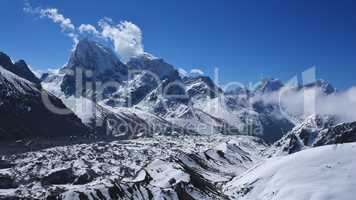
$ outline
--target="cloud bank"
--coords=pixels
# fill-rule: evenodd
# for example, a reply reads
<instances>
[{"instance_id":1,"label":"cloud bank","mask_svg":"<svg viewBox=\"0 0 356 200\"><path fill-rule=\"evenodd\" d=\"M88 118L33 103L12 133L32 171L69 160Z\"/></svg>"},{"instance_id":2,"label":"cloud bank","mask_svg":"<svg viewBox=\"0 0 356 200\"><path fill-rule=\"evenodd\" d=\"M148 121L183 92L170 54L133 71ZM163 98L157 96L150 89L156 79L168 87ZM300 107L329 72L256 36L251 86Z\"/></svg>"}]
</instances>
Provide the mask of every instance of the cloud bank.
<instances>
[{"instance_id":1,"label":"cloud bank","mask_svg":"<svg viewBox=\"0 0 356 200\"><path fill-rule=\"evenodd\" d=\"M193 74L199 75L203 75L204 73L201 69L195 68L193 69L191 69L190 73Z\"/></svg>"},{"instance_id":2,"label":"cloud bank","mask_svg":"<svg viewBox=\"0 0 356 200\"><path fill-rule=\"evenodd\" d=\"M296 123L300 122L300 120L311 115L332 115L336 116L339 120L339 122L349 122L356 121L356 87L353 87L345 91L340 92L336 92L327 95L323 92L321 88L316 87L312 88L298 90L289 88L285 88L284 92L283 90L269 94L265 94L258 96L254 97L254 101L261 101L267 104L278 104L281 111L284 115Z\"/></svg>"},{"instance_id":3,"label":"cloud bank","mask_svg":"<svg viewBox=\"0 0 356 200\"><path fill-rule=\"evenodd\" d=\"M72 39L75 47L81 38L88 38L105 43L110 43L111 45L119 56L123 62L127 62L130 58L135 57L141 55L145 53L142 42L142 32L140 28L132 22L128 21L122 21L117 24L114 23L112 19L106 17L102 19L98 22L98 28L94 25L90 24L81 24L77 27L73 24L71 19L67 17L60 13L58 9L54 8L44 8L38 7L34 8L28 3L30 2L26 2L23 10L27 13L38 15L41 18L47 18L60 26L62 32Z\"/></svg>"}]
</instances>

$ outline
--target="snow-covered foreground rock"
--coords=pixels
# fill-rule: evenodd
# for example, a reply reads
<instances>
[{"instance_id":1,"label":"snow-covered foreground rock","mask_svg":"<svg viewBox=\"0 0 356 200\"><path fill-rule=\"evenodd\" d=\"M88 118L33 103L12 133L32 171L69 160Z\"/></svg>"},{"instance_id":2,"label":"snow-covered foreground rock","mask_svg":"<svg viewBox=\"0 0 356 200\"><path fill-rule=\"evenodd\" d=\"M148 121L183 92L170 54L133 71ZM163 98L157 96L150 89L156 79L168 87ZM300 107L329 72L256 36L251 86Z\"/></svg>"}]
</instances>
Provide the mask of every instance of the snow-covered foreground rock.
<instances>
[{"instance_id":1,"label":"snow-covered foreground rock","mask_svg":"<svg viewBox=\"0 0 356 200\"><path fill-rule=\"evenodd\" d=\"M231 199L248 200L269 200L273 199L282 200L331 200L335 199L342 200L350 200L354 199L354 191L356 187L356 171L355 173L356 160L354 156L356 153L356 143L348 143L350 144L329 145L306 150L290 155L283 157L275 157L263 162L239 176L235 178L224 186L224 191Z\"/></svg>"},{"instance_id":2,"label":"snow-covered foreground rock","mask_svg":"<svg viewBox=\"0 0 356 200\"><path fill-rule=\"evenodd\" d=\"M273 144L269 150L265 152L268 155L280 155L291 154L309 148L332 144L338 144L354 142L356 141L356 122L336 124L337 118L334 116L328 116L312 115L296 126L279 140Z\"/></svg>"},{"instance_id":3,"label":"snow-covered foreground rock","mask_svg":"<svg viewBox=\"0 0 356 200\"><path fill-rule=\"evenodd\" d=\"M192 136L158 136L119 141L105 141L88 144L81 144L57 147L26 153L4 156L0 164L0 199L141 199L217 199L268 200L272 199L281 200L293 200L308 199L323 200L334 199L351 200L354 188L356 188L356 174L354 170L356 163L354 156L356 152L356 143L331 145L307 149L290 155L278 156L267 158L266 153L271 148L258 138L246 136Z\"/></svg>"},{"instance_id":4,"label":"snow-covered foreground rock","mask_svg":"<svg viewBox=\"0 0 356 200\"><path fill-rule=\"evenodd\" d=\"M105 142L99 142L91 144L81 144L51 148L38 151L12 155L4 157L5 161L10 164L0 169L0 179L5 181L0 190L0 198L30 198L41 199L45 198L72 199L224 199L228 198L222 193L221 188L223 184L246 170L262 159L261 152L267 147L260 139L246 136L217 136L181 136L177 137L163 136L158 136L151 138L141 138L133 140Z\"/></svg>"}]
</instances>

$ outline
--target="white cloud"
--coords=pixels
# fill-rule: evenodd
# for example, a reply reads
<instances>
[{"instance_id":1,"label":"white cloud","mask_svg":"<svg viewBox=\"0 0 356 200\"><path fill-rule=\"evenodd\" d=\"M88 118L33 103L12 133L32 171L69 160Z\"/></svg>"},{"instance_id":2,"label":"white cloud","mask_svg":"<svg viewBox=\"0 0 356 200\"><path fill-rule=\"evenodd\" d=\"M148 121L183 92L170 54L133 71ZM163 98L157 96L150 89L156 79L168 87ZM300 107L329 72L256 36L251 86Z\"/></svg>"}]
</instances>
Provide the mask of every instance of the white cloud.
<instances>
[{"instance_id":1,"label":"white cloud","mask_svg":"<svg viewBox=\"0 0 356 200\"><path fill-rule=\"evenodd\" d=\"M102 30L98 30L94 25L88 24L81 24L78 28L73 24L71 19L66 17L62 14L55 8L48 8L44 9L39 7L33 8L26 0L25 5L23 10L28 13L40 15L41 19L45 17L51 19L54 23L59 24L62 32L63 32L73 40L75 46L80 38L85 37L90 37L95 40L104 41L108 41L112 43L112 45L122 61L126 62L132 57L144 54L144 50L142 42L142 31L138 26L131 22L127 21L123 21L115 25L111 18L105 18L99 21L99 26Z\"/></svg>"},{"instance_id":2,"label":"white cloud","mask_svg":"<svg viewBox=\"0 0 356 200\"><path fill-rule=\"evenodd\" d=\"M347 122L356 121L356 114L355 110L356 106L356 86L346 91L341 92L337 92L327 95L319 88L311 88L303 90L296 90L286 89L285 92L275 92L270 94L266 94L259 96L254 97L254 101L262 101L266 103L271 103L279 105L285 115L294 121L297 122L295 117L302 119L306 117L314 114L325 115L333 115L337 116L340 120L340 122Z\"/></svg>"},{"instance_id":3,"label":"white cloud","mask_svg":"<svg viewBox=\"0 0 356 200\"><path fill-rule=\"evenodd\" d=\"M201 69L195 68L193 69L191 69L190 73L192 74L203 75L204 73Z\"/></svg>"},{"instance_id":4,"label":"white cloud","mask_svg":"<svg viewBox=\"0 0 356 200\"><path fill-rule=\"evenodd\" d=\"M65 16L60 13L59 13L58 9L54 8L48 8L44 9L39 7L35 8L32 7L28 1L26 1L23 10L28 13L40 15L40 18L45 18L45 17L51 20L55 23L60 25L61 31L63 32L73 40L75 46L77 44L78 40L78 35L75 29L76 29L70 18L65 17Z\"/></svg>"},{"instance_id":5,"label":"white cloud","mask_svg":"<svg viewBox=\"0 0 356 200\"><path fill-rule=\"evenodd\" d=\"M75 29L75 28L70 19L65 17L57 11L59 10L54 8L53 8L50 8L46 9L40 9L40 17L46 17L50 19L55 23L59 23L62 30L63 31L74 31Z\"/></svg>"},{"instance_id":6,"label":"white cloud","mask_svg":"<svg viewBox=\"0 0 356 200\"><path fill-rule=\"evenodd\" d=\"M87 33L96 35L99 34L99 33L96 28L92 25L88 24L81 24L78 29L80 33Z\"/></svg>"},{"instance_id":7,"label":"white cloud","mask_svg":"<svg viewBox=\"0 0 356 200\"><path fill-rule=\"evenodd\" d=\"M185 69L181 68L178 68L178 73L179 73L181 77L185 77L189 74L188 73Z\"/></svg>"},{"instance_id":8,"label":"white cloud","mask_svg":"<svg viewBox=\"0 0 356 200\"><path fill-rule=\"evenodd\" d=\"M127 21L123 21L116 25L111 24L112 20L107 18L100 21L99 25L102 29L101 35L106 38L108 38L113 41L115 49L118 53L124 62L128 61L132 57L138 56L143 54L144 52L142 41L142 32L140 28L136 25L131 22Z\"/></svg>"}]
</instances>

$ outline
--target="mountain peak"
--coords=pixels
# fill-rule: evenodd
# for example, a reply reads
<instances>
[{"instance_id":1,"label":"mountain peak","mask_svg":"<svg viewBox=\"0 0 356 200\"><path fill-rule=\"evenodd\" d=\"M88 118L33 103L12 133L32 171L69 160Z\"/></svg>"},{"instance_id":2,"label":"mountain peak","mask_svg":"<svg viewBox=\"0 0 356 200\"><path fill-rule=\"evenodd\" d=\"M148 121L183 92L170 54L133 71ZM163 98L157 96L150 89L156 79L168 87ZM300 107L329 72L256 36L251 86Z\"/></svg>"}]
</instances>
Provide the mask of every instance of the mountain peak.
<instances>
[{"instance_id":1,"label":"mountain peak","mask_svg":"<svg viewBox=\"0 0 356 200\"><path fill-rule=\"evenodd\" d=\"M112 50L102 44L96 41L86 38L83 39L79 40L79 42L78 42L74 51L82 50L83 51L87 50L91 48L99 48L105 51L110 51Z\"/></svg>"},{"instance_id":2,"label":"mountain peak","mask_svg":"<svg viewBox=\"0 0 356 200\"><path fill-rule=\"evenodd\" d=\"M264 78L259 82L255 88L255 91L264 93L268 92L272 92L277 91L284 86L283 82L278 79L270 78Z\"/></svg>"},{"instance_id":3,"label":"mountain peak","mask_svg":"<svg viewBox=\"0 0 356 200\"><path fill-rule=\"evenodd\" d=\"M313 87L319 88L326 94L330 94L335 92L336 90L328 81L321 79L319 79L314 82L307 84L304 85L304 88L315 88Z\"/></svg>"},{"instance_id":4,"label":"mountain peak","mask_svg":"<svg viewBox=\"0 0 356 200\"><path fill-rule=\"evenodd\" d=\"M13 65L13 64L10 57L6 54L0 51L0 65L6 68L7 68Z\"/></svg>"},{"instance_id":5,"label":"mountain peak","mask_svg":"<svg viewBox=\"0 0 356 200\"><path fill-rule=\"evenodd\" d=\"M127 63L127 65L130 69L135 70L143 70L148 71L158 76L159 79L164 80L162 79L174 80L178 78L179 74L177 70L171 65L167 63L164 59L158 58L146 53L136 57L131 58Z\"/></svg>"},{"instance_id":6,"label":"mountain peak","mask_svg":"<svg viewBox=\"0 0 356 200\"><path fill-rule=\"evenodd\" d=\"M13 66L12 66L10 71L11 71L16 74L38 85L40 85L40 81L30 69L25 61L21 59L21 60L16 61Z\"/></svg>"},{"instance_id":7,"label":"mountain peak","mask_svg":"<svg viewBox=\"0 0 356 200\"><path fill-rule=\"evenodd\" d=\"M28 66L26 62L24 60L20 59L21 60L16 61L14 64L20 67L28 67Z\"/></svg>"},{"instance_id":8,"label":"mountain peak","mask_svg":"<svg viewBox=\"0 0 356 200\"><path fill-rule=\"evenodd\" d=\"M25 61L23 60L16 61L15 63L12 63L12 61L10 57L6 54L2 52L0 52L0 65L2 66L9 71L31 82L37 84L35 85L40 85L40 81L33 73L29 68Z\"/></svg>"},{"instance_id":9,"label":"mountain peak","mask_svg":"<svg viewBox=\"0 0 356 200\"><path fill-rule=\"evenodd\" d=\"M85 81L99 81L103 83L110 81L115 81L119 82L127 80L128 71L127 66L122 63L119 59L116 53L110 48L98 42L86 38L79 41L74 51L73 51L67 64L62 70L65 75L61 84L61 88L63 92L67 95L71 95L75 93L75 87L76 83L75 74L78 69L85 71L90 71L96 76L92 77L83 77ZM87 91L83 88L83 92Z\"/></svg>"},{"instance_id":10,"label":"mountain peak","mask_svg":"<svg viewBox=\"0 0 356 200\"><path fill-rule=\"evenodd\" d=\"M113 50L106 46L96 41L86 38L79 41L75 49L72 53L67 65L66 68L82 67L82 68L91 70L100 71L104 71L111 68L115 68L119 67L123 68L124 66L119 59L117 55Z\"/></svg>"},{"instance_id":11,"label":"mountain peak","mask_svg":"<svg viewBox=\"0 0 356 200\"><path fill-rule=\"evenodd\" d=\"M207 76L203 76L199 76L185 77L184 76L183 81L186 86L187 94L192 97L195 96L202 96L204 97L209 96L210 98L214 98L218 96L219 94L223 92L221 88L217 86L211 78Z\"/></svg>"}]
</instances>

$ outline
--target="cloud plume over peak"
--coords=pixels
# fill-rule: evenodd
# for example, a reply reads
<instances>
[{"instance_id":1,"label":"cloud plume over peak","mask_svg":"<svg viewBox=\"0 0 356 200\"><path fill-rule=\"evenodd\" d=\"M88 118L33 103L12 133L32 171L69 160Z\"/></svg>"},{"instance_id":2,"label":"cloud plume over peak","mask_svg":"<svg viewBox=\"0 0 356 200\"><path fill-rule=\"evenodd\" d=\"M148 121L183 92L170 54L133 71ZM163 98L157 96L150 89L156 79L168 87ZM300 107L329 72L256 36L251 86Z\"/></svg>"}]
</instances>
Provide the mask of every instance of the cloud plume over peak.
<instances>
[{"instance_id":1,"label":"cloud plume over peak","mask_svg":"<svg viewBox=\"0 0 356 200\"><path fill-rule=\"evenodd\" d=\"M136 25L131 22L127 21L123 21L116 25L111 25L108 20L103 19L98 23L102 30L101 35L106 38L108 38L113 41L115 49L123 59L124 61L128 61L129 58L134 56L143 55L144 51L142 43L142 32L140 28Z\"/></svg>"},{"instance_id":2,"label":"cloud plume over peak","mask_svg":"<svg viewBox=\"0 0 356 200\"><path fill-rule=\"evenodd\" d=\"M79 33L88 33L95 34L93 35L99 34L99 33L96 28L96 27L90 24L81 24L78 29Z\"/></svg>"},{"instance_id":3,"label":"cloud plume over peak","mask_svg":"<svg viewBox=\"0 0 356 200\"><path fill-rule=\"evenodd\" d=\"M47 17L52 20L56 23L59 23L62 30L63 31L69 30L73 31L75 28L70 19L65 17L57 11L59 10L54 8L50 8L48 9L40 9L40 16L43 17Z\"/></svg>"},{"instance_id":4,"label":"cloud plume over peak","mask_svg":"<svg viewBox=\"0 0 356 200\"><path fill-rule=\"evenodd\" d=\"M200 69L196 68L192 68L194 69L191 69L190 73L192 74L199 75L204 75L204 72Z\"/></svg>"},{"instance_id":5,"label":"cloud plume over peak","mask_svg":"<svg viewBox=\"0 0 356 200\"><path fill-rule=\"evenodd\" d=\"M122 60L122 61L127 62L131 57L135 57L141 55L145 53L142 42L142 32L140 28L132 22L128 21L122 21L118 24L114 24L113 20L106 17L102 19L98 22L98 29L95 25L87 24L81 24L77 27L73 24L71 19L66 17L60 13L58 9L54 8L44 8L38 7L34 8L28 3L30 2L25 2L24 11L28 13L37 15L41 18L46 18L50 19L54 23L59 24L62 32L72 39L75 47L81 38L90 38L97 41L101 41L105 43L110 43L111 45Z\"/></svg>"},{"instance_id":6,"label":"cloud plume over peak","mask_svg":"<svg viewBox=\"0 0 356 200\"><path fill-rule=\"evenodd\" d=\"M61 31L63 32L73 40L75 44L78 42L78 35L76 32L74 24L72 23L71 19L67 18L58 11L58 9L54 8L41 8L39 7L33 8L27 0L23 9L23 10L28 13L35 14L39 15L40 18L47 18L51 20L55 23L60 25Z\"/></svg>"}]
</instances>

